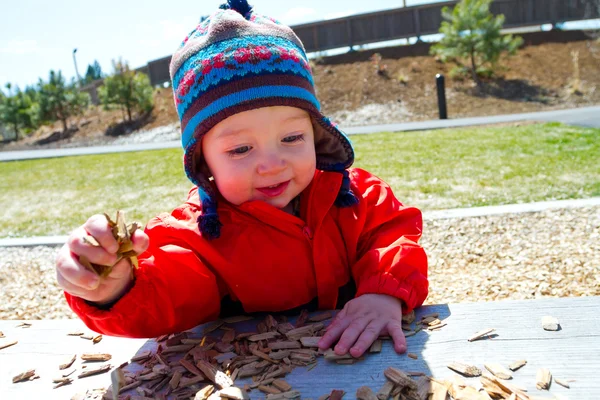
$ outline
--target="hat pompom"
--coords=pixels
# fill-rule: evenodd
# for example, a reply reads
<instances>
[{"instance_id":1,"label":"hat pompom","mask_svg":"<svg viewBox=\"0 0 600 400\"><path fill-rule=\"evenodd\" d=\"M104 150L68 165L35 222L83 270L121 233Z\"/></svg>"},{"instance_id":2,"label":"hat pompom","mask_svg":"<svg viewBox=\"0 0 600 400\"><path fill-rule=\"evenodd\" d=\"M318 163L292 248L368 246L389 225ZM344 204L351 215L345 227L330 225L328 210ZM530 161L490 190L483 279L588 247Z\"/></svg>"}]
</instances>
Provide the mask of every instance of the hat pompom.
<instances>
[{"instance_id":1,"label":"hat pompom","mask_svg":"<svg viewBox=\"0 0 600 400\"><path fill-rule=\"evenodd\" d=\"M198 226L202 236L210 240L220 238L220 230L221 226L223 226L219 219L217 212L217 208L214 201L202 201L202 213L197 219Z\"/></svg>"},{"instance_id":2,"label":"hat pompom","mask_svg":"<svg viewBox=\"0 0 600 400\"><path fill-rule=\"evenodd\" d=\"M227 3L222 4L219 8L222 9L226 10L230 9L236 11L244 17L252 11L252 6L248 4L247 0L227 0Z\"/></svg>"},{"instance_id":3,"label":"hat pompom","mask_svg":"<svg viewBox=\"0 0 600 400\"><path fill-rule=\"evenodd\" d=\"M347 170L343 170L342 175L343 175L342 184L339 191L335 201L335 205L341 208L350 207L358 203L358 199L353 192L350 187L350 181L349 174Z\"/></svg>"}]
</instances>

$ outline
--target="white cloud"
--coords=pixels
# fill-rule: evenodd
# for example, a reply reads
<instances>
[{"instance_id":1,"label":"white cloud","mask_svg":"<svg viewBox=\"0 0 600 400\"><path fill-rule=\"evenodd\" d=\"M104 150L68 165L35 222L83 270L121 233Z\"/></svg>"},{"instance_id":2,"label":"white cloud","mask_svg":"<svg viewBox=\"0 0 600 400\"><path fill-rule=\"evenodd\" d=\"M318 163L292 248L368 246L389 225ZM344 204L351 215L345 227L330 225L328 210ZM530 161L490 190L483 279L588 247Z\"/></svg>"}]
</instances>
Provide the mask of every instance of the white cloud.
<instances>
[{"instance_id":1,"label":"white cloud","mask_svg":"<svg viewBox=\"0 0 600 400\"><path fill-rule=\"evenodd\" d=\"M357 14L358 13L354 10L347 10L345 11L341 11L329 14L324 17L325 20L340 18L345 17L351 15Z\"/></svg>"},{"instance_id":2,"label":"white cloud","mask_svg":"<svg viewBox=\"0 0 600 400\"><path fill-rule=\"evenodd\" d=\"M38 44L36 40L14 40L7 40L9 41L0 42L0 53L10 54L15 55L21 55L34 53L38 53L41 49Z\"/></svg>"},{"instance_id":3,"label":"white cloud","mask_svg":"<svg viewBox=\"0 0 600 400\"><path fill-rule=\"evenodd\" d=\"M279 18L283 23L288 24L304 22L315 18L308 18L317 14L315 8L300 7L296 7L290 9L283 15Z\"/></svg>"}]
</instances>

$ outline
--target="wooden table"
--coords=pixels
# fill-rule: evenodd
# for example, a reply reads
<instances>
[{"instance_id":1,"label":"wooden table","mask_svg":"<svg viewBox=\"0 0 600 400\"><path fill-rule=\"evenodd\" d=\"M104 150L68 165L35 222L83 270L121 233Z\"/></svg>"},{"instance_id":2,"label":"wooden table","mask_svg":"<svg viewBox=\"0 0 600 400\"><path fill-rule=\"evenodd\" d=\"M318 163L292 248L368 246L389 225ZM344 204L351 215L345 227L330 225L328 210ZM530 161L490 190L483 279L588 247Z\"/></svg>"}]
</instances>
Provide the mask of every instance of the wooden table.
<instances>
[{"instance_id":1,"label":"wooden table","mask_svg":"<svg viewBox=\"0 0 600 400\"><path fill-rule=\"evenodd\" d=\"M482 367L485 362L498 362L505 366L519 359L527 359L527 365L514 373L513 383L524 387L532 394L541 398L600 399L600 379L597 372L600 365L600 297L570 298L427 306L417 310L417 317L437 311L448 325L438 331L421 332L407 339L409 352L419 355L418 360L394 353L390 342L385 341L382 353L368 355L366 359L353 365L335 365L320 358L317 366L309 372L306 368L297 368L285 378L305 398L316 398L337 388L347 391L346 399L354 398L357 387L368 385L376 392L384 382L383 370L390 366L409 371L420 371L440 379L449 378L455 374L445 366L451 362L462 361ZM113 354L112 365L116 366L130 358L138 352L156 347L156 342L152 340L105 337L100 343L93 345L90 341L66 335L68 331L81 330L89 332L79 320L34 320L29 328L16 327L20 321L0 321L0 329L7 337L0 339L0 345L15 338L19 341L17 345L0 350L0 399L69 399L73 394L110 385L110 373L74 380L73 384L52 390L52 379L61 375L58 366L72 355L93 352L105 352ZM541 367L548 368L555 377L565 380L573 380L569 390L553 382L549 391L538 391L535 386L536 370ZM12 377L34 367L41 379L13 384ZM558 332L542 330L541 317L550 315L559 319L561 328ZM466 338L487 327L496 329L496 338L469 342ZM262 393L253 390L250 398L265 398ZM81 362L78 358L75 364L79 374Z\"/></svg>"}]
</instances>

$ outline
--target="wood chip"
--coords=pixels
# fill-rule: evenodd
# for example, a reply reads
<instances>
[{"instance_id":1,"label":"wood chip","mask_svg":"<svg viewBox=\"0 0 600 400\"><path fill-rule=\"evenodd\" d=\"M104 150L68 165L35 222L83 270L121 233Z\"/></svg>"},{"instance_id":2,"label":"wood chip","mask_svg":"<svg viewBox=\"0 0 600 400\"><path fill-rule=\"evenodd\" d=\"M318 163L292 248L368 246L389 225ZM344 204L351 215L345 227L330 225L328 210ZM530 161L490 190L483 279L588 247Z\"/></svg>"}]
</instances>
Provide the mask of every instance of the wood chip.
<instances>
[{"instance_id":1,"label":"wood chip","mask_svg":"<svg viewBox=\"0 0 600 400\"><path fill-rule=\"evenodd\" d=\"M220 328L225 322L224 320L219 320L209 324L203 329L202 334L204 336Z\"/></svg>"},{"instance_id":2,"label":"wood chip","mask_svg":"<svg viewBox=\"0 0 600 400\"><path fill-rule=\"evenodd\" d=\"M274 360L282 360L285 358L290 356L291 352L291 350L279 350L281 351L277 351L269 353L269 357L273 359Z\"/></svg>"},{"instance_id":3,"label":"wood chip","mask_svg":"<svg viewBox=\"0 0 600 400\"><path fill-rule=\"evenodd\" d=\"M233 324L241 322L246 321L252 320L254 318L252 316L244 315L238 315L240 316L235 316L224 318L223 317L222 321L229 324Z\"/></svg>"},{"instance_id":4,"label":"wood chip","mask_svg":"<svg viewBox=\"0 0 600 400\"><path fill-rule=\"evenodd\" d=\"M386 380L386 381L379 391L378 391L376 395L379 400L388 400L393 389L395 385L394 383L388 380Z\"/></svg>"},{"instance_id":5,"label":"wood chip","mask_svg":"<svg viewBox=\"0 0 600 400\"><path fill-rule=\"evenodd\" d=\"M413 380L407 375L404 372L393 367L388 367L384 372L385 377L401 388L407 388L411 390L417 390L417 386L414 380Z\"/></svg>"},{"instance_id":6,"label":"wood chip","mask_svg":"<svg viewBox=\"0 0 600 400\"><path fill-rule=\"evenodd\" d=\"M33 325L30 323L26 322L22 322L19 324L15 326L18 327L25 328L29 328Z\"/></svg>"},{"instance_id":7,"label":"wood chip","mask_svg":"<svg viewBox=\"0 0 600 400\"><path fill-rule=\"evenodd\" d=\"M196 365L208 379L214 383L218 386L222 388L233 386L233 382L230 377L225 374L224 372L219 370L215 367L209 363L203 360L199 360Z\"/></svg>"},{"instance_id":8,"label":"wood chip","mask_svg":"<svg viewBox=\"0 0 600 400\"><path fill-rule=\"evenodd\" d=\"M83 334L78 336L80 337L80 338L88 340L93 340L95 336L91 334Z\"/></svg>"},{"instance_id":9,"label":"wood chip","mask_svg":"<svg viewBox=\"0 0 600 400\"><path fill-rule=\"evenodd\" d=\"M269 343L269 348L272 350L293 349L298 349L302 348L300 342L296 341L281 341L279 342Z\"/></svg>"},{"instance_id":10,"label":"wood chip","mask_svg":"<svg viewBox=\"0 0 600 400\"><path fill-rule=\"evenodd\" d=\"M131 361L134 362L138 362L143 361L151 357L151 352L149 351L145 351L131 358Z\"/></svg>"},{"instance_id":11,"label":"wood chip","mask_svg":"<svg viewBox=\"0 0 600 400\"><path fill-rule=\"evenodd\" d=\"M270 386L263 385L259 385L258 388L261 392L269 394L278 394L282 393L280 390L274 387Z\"/></svg>"},{"instance_id":12,"label":"wood chip","mask_svg":"<svg viewBox=\"0 0 600 400\"><path fill-rule=\"evenodd\" d=\"M348 353L341 355L336 354L334 350L332 349L327 349L324 354L324 358L327 360L334 361L355 358Z\"/></svg>"},{"instance_id":13,"label":"wood chip","mask_svg":"<svg viewBox=\"0 0 600 400\"><path fill-rule=\"evenodd\" d=\"M194 400L207 400L215 390L215 387L212 385L208 385L202 389L197 392L194 398Z\"/></svg>"},{"instance_id":14,"label":"wood chip","mask_svg":"<svg viewBox=\"0 0 600 400\"><path fill-rule=\"evenodd\" d=\"M418 359L418 355L414 353L407 353L407 356L412 359L416 360Z\"/></svg>"},{"instance_id":15,"label":"wood chip","mask_svg":"<svg viewBox=\"0 0 600 400\"><path fill-rule=\"evenodd\" d=\"M318 342L323 338L320 336L314 336L310 337L304 337L300 338L300 343L301 341L302 346L307 347L314 348L318 348Z\"/></svg>"},{"instance_id":16,"label":"wood chip","mask_svg":"<svg viewBox=\"0 0 600 400\"><path fill-rule=\"evenodd\" d=\"M558 319L554 317L550 316L545 316L543 317L542 318L542 326L544 330L549 331L555 331L559 330L560 325Z\"/></svg>"},{"instance_id":17,"label":"wood chip","mask_svg":"<svg viewBox=\"0 0 600 400\"><path fill-rule=\"evenodd\" d=\"M93 353L87 354L87 353L81 355L81 359L85 361L94 362L101 362L108 361L112 358L111 354L105 353Z\"/></svg>"},{"instance_id":18,"label":"wood chip","mask_svg":"<svg viewBox=\"0 0 600 400\"><path fill-rule=\"evenodd\" d=\"M527 361L523 359L522 360L518 360L514 362L509 365L509 369L512 371L515 371L524 366L527 364Z\"/></svg>"},{"instance_id":19,"label":"wood chip","mask_svg":"<svg viewBox=\"0 0 600 400\"><path fill-rule=\"evenodd\" d=\"M225 388L219 391L219 395L220 397L225 399L240 400L249 400L250 398L247 393L247 392L237 387L233 386L230 387L226 388Z\"/></svg>"},{"instance_id":20,"label":"wood chip","mask_svg":"<svg viewBox=\"0 0 600 400\"><path fill-rule=\"evenodd\" d=\"M115 368L111 373L111 379L112 387L111 385L112 392L112 396L113 400L118 400L118 396L121 391L122 387L126 386L126 379L122 368Z\"/></svg>"},{"instance_id":21,"label":"wood chip","mask_svg":"<svg viewBox=\"0 0 600 400\"><path fill-rule=\"evenodd\" d=\"M566 388L570 388L570 386L568 382L558 378L554 377L554 382Z\"/></svg>"},{"instance_id":22,"label":"wood chip","mask_svg":"<svg viewBox=\"0 0 600 400\"><path fill-rule=\"evenodd\" d=\"M409 313L402 316L402 322L403 322L407 324L412 324L415 320L416 318L414 310Z\"/></svg>"},{"instance_id":23,"label":"wood chip","mask_svg":"<svg viewBox=\"0 0 600 400\"><path fill-rule=\"evenodd\" d=\"M475 366L473 366L466 364L457 362L453 362L446 366L452 370L459 373L460 374L469 377L476 377L481 376L481 370Z\"/></svg>"},{"instance_id":24,"label":"wood chip","mask_svg":"<svg viewBox=\"0 0 600 400\"><path fill-rule=\"evenodd\" d=\"M549 389L552 378L552 376L549 370L545 368L541 368L537 370L536 377L536 385L537 389L542 390L547 390Z\"/></svg>"},{"instance_id":25,"label":"wood chip","mask_svg":"<svg viewBox=\"0 0 600 400\"><path fill-rule=\"evenodd\" d=\"M28 380L34 376L35 376L35 370L29 370L20 374L19 374L12 378L12 382L15 383Z\"/></svg>"},{"instance_id":26,"label":"wood chip","mask_svg":"<svg viewBox=\"0 0 600 400\"><path fill-rule=\"evenodd\" d=\"M16 340L14 340L12 341L0 344L0 350L10 347L17 344L19 342Z\"/></svg>"},{"instance_id":27,"label":"wood chip","mask_svg":"<svg viewBox=\"0 0 600 400\"><path fill-rule=\"evenodd\" d=\"M250 336L247 339L250 341L254 342L258 341L265 340L273 339L280 336L280 333L276 332L265 332L267 333L258 334Z\"/></svg>"},{"instance_id":28,"label":"wood chip","mask_svg":"<svg viewBox=\"0 0 600 400\"><path fill-rule=\"evenodd\" d=\"M512 379L512 375L511 372L498 363L485 363L484 366L488 371L498 378L507 380Z\"/></svg>"},{"instance_id":29,"label":"wood chip","mask_svg":"<svg viewBox=\"0 0 600 400\"><path fill-rule=\"evenodd\" d=\"M302 394L298 391L294 390L293 391L281 392L283 393L275 394L268 394L266 398L268 400L289 400L300 399Z\"/></svg>"},{"instance_id":30,"label":"wood chip","mask_svg":"<svg viewBox=\"0 0 600 400\"><path fill-rule=\"evenodd\" d=\"M102 340L103 336L102 335L99 335L95 336L92 340L93 344L97 344L98 343Z\"/></svg>"},{"instance_id":31,"label":"wood chip","mask_svg":"<svg viewBox=\"0 0 600 400\"><path fill-rule=\"evenodd\" d=\"M112 366L109 364L102 366L95 369L92 369L84 371L78 375L78 378L83 378L91 376L108 372L111 368L111 367Z\"/></svg>"},{"instance_id":32,"label":"wood chip","mask_svg":"<svg viewBox=\"0 0 600 400\"><path fill-rule=\"evenodd\" d=\"M446 400L449 387L451 386L451 383L444 381L438 381L430 378L431 396L430 400Z\"/></svg>"},{"instance_id":33,"label":"wood chip","mask_svg":"<svg viewBox=\"0 0 600 400\"><path fill-rule=\"evenodd\" d=\"M491 334L489 333L495 332L495 328L488 328L474 334L474 335L467 339L470 342L486 337L486 338Z\"/></svg>"},{"instance_id":34,"label":"wood chip","mask_svg":"<svg viewBox=\"0 0 600 400\"><path fill-rule=\"evenodd\" d=\"M280 361L272 359L265 353L258 350L251 350L251 353L256 356L266 361L270 362L274 364L278 364Z\"/></svg>"},{"instance_id":35,"label":"wood chip","mask_svg":"<svg viewBox=\"0 0 600 400\"><path fill-rule=\"evenodd\" d=\"M292 390L292 386L284 380L280 379L277 379L273 381L272 385L278 389L283 392L288 392Z\"/></svg>"},{"instance_id":36,"label":"wood chip","mask_svg":"<svg viewBox=\"0 0 600 400\"><path fill-rule=\"evenodd\" d=\"M383 341L378 339L377 338L372 344L369 349L369 353L380 353L382 350Z\"/></svg>"},{"instance_id":37,"label":"wood chip","mask_svg":"<svg viewBox=\"0 0 600 400\"><path fill-rule=\"evenodd\" d=\"M323 323L316 323L314 324L306 325L299 328L292 329L285 334L289 340L298 340L303 337L312 335L320 330L324 327Z\"/></svg>"},{"instance_id":38,"label":"wood chip","mask_svg":"<svg viewBox=\"0 0 600 400\"><path fill-rule=\"evenodd\" d=\"M326 312L320 313L308 318L308 321L313 322L321 322L328 319L332 318L332 313L328 311Z\"/></svg>"},{"instance_id":39,"label":"wood chip","mask_svg":"<svg viewBox=\"0 0 600 400\"><path fill-rule=\"evenodd\" d=\"M356 398L359 400L378 400L378 398L372 390L372 389L367 386L363 386L358 388L356 394Z\"/></svg>"},{"instance_id":40,"label":"wood chip","mask_svg":"<svg viewBox=\"0 0 600 400\"><path fill-rule=\"evenodd\" d=\"M4 338L5 336L1 330L0 333L0 338Z\"/></svg>"},{"instance_id":41,"label":"wood chip","mask_svg":"<svg viewBox=\"0 0 600 400\"><path fill-rule=\"evenodd\" d=\"M53 389L61 388L60 387L71 384L73 381L73 379L69 378L61 378L53 380L53 383L56 383L56 385L52 387L54 388Z\"/></svg>"},{"instance_id":42,"label":"wood chip","mask_svg":"<svg viewBox=\"0 0 600 400\"><path fill-rule=\"evenodd\" d=\"M78 331L73 331L66 334L69 336L80 336L84 334L84 332Z\"/></svg>"},{"instance_id":43,"label":"wood chip","mask_svg":"<svg viewBox=\"0 0 600 400\"><path fill-rule=\"evenodd\" d=\"M204 376L203 374L195 365L188 361L184 359L179 359L179 364L183 366L186 369L193 374L197 376Z\"/></svg>"},{"instance_id":44,"label":"wood chip","mask_svg":"<svg viewBox=\"0 0 600 400\"><path fill-rule=\"evenodd\" d=\"M69 369L67 368L71 367L74 362L75 362L77 355L75 354L66 362L62 364L59 365L59 369L62 370Z\"/></svg>"}]
</instances>

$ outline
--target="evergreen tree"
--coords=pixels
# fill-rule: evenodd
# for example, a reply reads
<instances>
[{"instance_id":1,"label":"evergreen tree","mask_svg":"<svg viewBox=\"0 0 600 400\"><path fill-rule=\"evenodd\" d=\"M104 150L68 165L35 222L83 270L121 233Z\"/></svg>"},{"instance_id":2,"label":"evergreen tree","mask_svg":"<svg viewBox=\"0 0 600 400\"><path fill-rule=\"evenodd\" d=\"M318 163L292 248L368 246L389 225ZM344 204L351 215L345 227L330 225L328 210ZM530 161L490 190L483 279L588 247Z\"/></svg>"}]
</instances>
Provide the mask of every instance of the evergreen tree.
<instances>
[{"instance_id":1,"label":"evergreen tree","mask_svg":"<svg viewBox=\"0 0 600 400\"><path fill-rule=\"evenodd\" d=\"M97 60L95 60L93 64L89 65L88 65L84 79L85 84L86 83L90 83L103 77L101 66Z\"/></svg>"},{"instance_id":2,"label":"evergreen tree","mask_svg":"<svg viewBox=\"0 0 600 400\"><path fill-rule=\"evenodd\" d=\"M152 110L153 106L153 90L148 77L145 74L131 70L126 62L120 61L113 61L114 74L105 78L104 83L99 89L99 96L105 108L118 107L125 110L127 114L127 120L132 121L132 111L148 112Z\"/></svg>"},{"instance_id":3,"label":"evergreen tree","mask_svg":"<svg viewBox=\"0 0 600 400\"><path fill-rule=\"evenodd\" d=\"M44 82L40 79L38 86L40 115L41 119L51 121L60 120L63 125L63 130L67 132L68 126L68 121L70 117L82 114L89 104L90 99L88 94L78 90L75 84L67 85L61 72L50 71L49 82Z\"/></svg>"},{"instance_id":4,"label":"evergreen tree","mask_svg":"<svg viewBox=\"0 0 600 400\"><path fill-rule=\"evenodd\" d=\"M6 86L8 93L6 96L2 93L0 97L0 122L7 127L11 127L14 132L16 140L20 139L22 131L30 131L37 127L37 105L28 94L16 87L14 91L12 86L9 82Z\"/></svg>"},{"instance_id":5,"label":"evergreen tree","mask_svg":"<svg viewBox=\"0 0 600 400\"><path fill-rule=\"evenodd\" d=\"M461 0L451 12L447 6L442 9L443 21L439 31L444 35L440 42L431 47L431 53L440 56L442 61L453 61L461 65L463 71L470 72L473 79L478 85L480 84L479 75L485 73L492 74L497 67L500 57L503 53L514 54L524 41L520 38L509 35L501 35L501 30L505 19L503 15L494 16L489 9L492 0ZM463 66L470 63L470 67ZM457 72L456 68L453 73Z\"/></svg>"}]
</instances>

